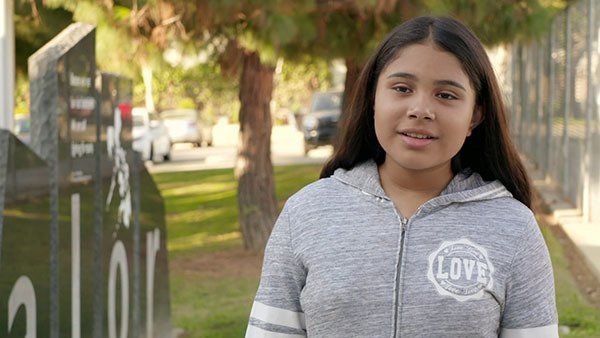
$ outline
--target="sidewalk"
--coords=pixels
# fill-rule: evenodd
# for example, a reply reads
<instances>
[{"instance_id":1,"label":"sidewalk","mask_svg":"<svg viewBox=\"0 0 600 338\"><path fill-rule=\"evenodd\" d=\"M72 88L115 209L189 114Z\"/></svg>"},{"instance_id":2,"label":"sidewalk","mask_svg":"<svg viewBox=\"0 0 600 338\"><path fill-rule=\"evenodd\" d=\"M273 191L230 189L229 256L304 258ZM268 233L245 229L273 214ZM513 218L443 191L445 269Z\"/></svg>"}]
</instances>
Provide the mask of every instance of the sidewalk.
<instances>
[{"instance_id":1,"label":"sidewalk","mask_svg":"<svg viewBox=\"0 0 600 338\"><path fill-rule=\"evenodd\" d=\"M213 147L193 148L189 145L175 145L172 150L172 160L168 162L152 163L146 161L146 166L151 173L175 172L197 170L234 168L236 160L239 125L235 124L218 124L213 129ZM331 155L333 150L331 146L320 147L310 151L309 155L304 155L303 134L290 125L278 125L273 127L271 135L271 152L273 165L323 164Z\"/></svg>"},{"instance_id":2,"label":"sidewalk","mask_svg":"<svg viewBox=\"0 0 600 338\"><path fill-rule=\"evenodd\" d=\"M532 179L534 187L538 190L542 198L552 214L554 223L559 225L570 239L577 247L584 258L586 264L595 275L600 282L600 221L592 222L586 222L581 215L581 212L568 203L562 198L558 188L551 183L545 180L540 172L534 169L532 165L526 162L527 169Z\"/></svg>"}]
</instances>

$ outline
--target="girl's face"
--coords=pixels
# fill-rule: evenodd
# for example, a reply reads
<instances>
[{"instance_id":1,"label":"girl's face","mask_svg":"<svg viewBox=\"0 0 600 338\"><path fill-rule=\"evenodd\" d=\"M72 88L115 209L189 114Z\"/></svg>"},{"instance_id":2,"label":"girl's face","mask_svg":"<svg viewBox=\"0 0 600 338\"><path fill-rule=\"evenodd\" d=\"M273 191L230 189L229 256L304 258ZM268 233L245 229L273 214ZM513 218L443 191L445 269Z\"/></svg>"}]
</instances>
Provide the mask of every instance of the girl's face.
<instances>
[{"instance_id":1,"label":"girl's face","mask_svg":"<svg viewBox=\"0 0 600 338\"><path fill-rule=\"evenodd\" d=\"M412 170L424 170L450 166L451 158L457 154L471 131L481 120L481 114L475 106L475 93L468 77L463 70L459 61L454 55L437 48L428 43L411 45L402 49L396 59L384 68L377 81L374 109L375 130L377 138L386 153L386 161L391 160L401 167Z\"/></svg>"}]
</instances>

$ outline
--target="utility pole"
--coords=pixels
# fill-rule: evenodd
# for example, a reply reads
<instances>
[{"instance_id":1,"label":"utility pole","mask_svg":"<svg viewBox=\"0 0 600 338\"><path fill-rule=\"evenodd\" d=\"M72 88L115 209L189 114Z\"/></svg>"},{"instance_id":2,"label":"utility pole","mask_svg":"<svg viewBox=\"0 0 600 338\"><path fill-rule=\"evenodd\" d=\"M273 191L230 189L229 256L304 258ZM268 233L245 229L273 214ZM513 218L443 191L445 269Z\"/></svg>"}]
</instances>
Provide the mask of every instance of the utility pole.
<instances>
[{"instance_id":1,"label":"utility pole","mask_svg":"<svg viewBox=\"0 0 600 338\"><path fill-rule=\"evenodd\" d=\"M13 130L14 90L15 92L15 49L14 26L14 0L0 0L0 129Z\"/></svg>"}]
</instances>

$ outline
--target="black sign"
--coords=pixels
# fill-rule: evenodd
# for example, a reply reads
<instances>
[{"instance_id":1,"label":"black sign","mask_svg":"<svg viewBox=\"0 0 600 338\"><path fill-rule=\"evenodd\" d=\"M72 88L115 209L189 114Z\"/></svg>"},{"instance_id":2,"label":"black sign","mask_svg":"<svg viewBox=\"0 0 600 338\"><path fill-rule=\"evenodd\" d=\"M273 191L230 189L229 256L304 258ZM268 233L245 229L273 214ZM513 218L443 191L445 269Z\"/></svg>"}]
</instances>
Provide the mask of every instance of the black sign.
<instances>
[{"instance_id":1,"label":"black sign","mask_svg":"<svg viewBox=\"0 0 600 338\"><path fill-rule=\"evenodd\" d=\"M50 217L49 211L50 203L48 180L48 166L26 146L6 130L0 130L0 312L2 316L0 323L0 337L32 337L37 333L38 338L48 337L50 292Z\"/></svg>"},{"instance_id":2,"label":"black sign","mask_svg":"<svg viewBox=\"0 0 600 338\"><path fill-rule=\"evenodd\" d=\"M0 217L0 225L9 221L11 234L0 227L0 300L9 300L17 289L19 306L10 327L0 326L0 337L9 334L21 337L35 329L38 336L79 338L84 337L166 337L170 335L170 312L164 204L160 194L138 155L132 149L131 131L132 125L132 80L113 74L96 74L95 59L95 27L77 22L67 28L29 59L31 102L31 151L26 148L19 155L13 150L0 154L0 187L12 195L27 199L44 196L24 206L7 199L6 207ZM38 170L23 166L12 175L31 177L16 184L2 176L2 160L7 163L31 164ZM42 216L24 227L14 227L20 221L10 215L19 214L20 207ZM27 244L33 237L36 245ZM15 256L14 262L5 258ZM45 161L37 159L34 152ZM0 197L0 209L4 203ZM26 252L20 255L15 250Z\"/></svg>"}]
</instances>

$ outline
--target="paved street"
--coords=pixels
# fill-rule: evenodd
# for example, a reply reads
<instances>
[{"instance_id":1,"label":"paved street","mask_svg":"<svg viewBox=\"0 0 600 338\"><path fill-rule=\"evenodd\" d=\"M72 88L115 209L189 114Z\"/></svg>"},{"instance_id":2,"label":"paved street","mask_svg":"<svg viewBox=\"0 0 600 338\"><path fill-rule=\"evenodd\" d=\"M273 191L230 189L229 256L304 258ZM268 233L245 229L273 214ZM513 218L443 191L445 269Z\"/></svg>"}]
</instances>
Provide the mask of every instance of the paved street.
<instances>
[{"instance_id":1,"label":"paved street","mask_svg":"<svg viewBox=\"0 0 600 338\"><path fill-rule=\"evenodd\" d=\"M239 126L234 124L217 124L213 130L213 147L196 148L189 144L177 144L173 147L171 161L158 163L146 162L146 166L151 173L171 172L223 168L233 168L235 161ZM298 131L292 126L273 126L271 142L272 142L272 158L275 165L322 163L331 155L333 147L329 146L317 148L309 152L308 156L304 155L302 133Z\"/></svg>"}]
</instances>

